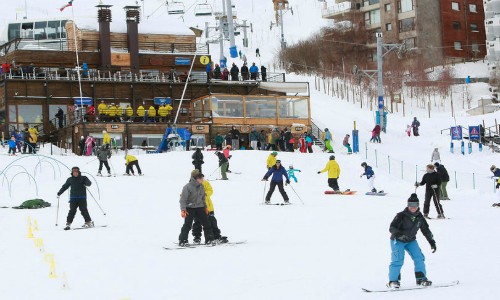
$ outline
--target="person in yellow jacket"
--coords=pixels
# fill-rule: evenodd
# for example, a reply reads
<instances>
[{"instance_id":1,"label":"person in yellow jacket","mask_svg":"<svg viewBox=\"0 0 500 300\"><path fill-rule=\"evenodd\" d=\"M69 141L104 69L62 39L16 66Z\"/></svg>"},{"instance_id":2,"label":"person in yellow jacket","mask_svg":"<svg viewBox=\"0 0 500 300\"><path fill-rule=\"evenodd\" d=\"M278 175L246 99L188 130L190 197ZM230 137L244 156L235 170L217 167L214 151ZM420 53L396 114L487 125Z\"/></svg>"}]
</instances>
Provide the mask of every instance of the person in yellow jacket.
<instances>
[{"instance_id":1,"label":"person in yellow jacket","mask_svg":"<svg viewBox=\"0 0 500 300\"><path fill-rule=\"evenodd\" d=\"M279 154L275 151L273 151L268 157L266 162L266 166L269 171L276 163L277 159L276 156Z\"/></svg>"},{"instance_id":2,"label":"person in yellow jacket","mask_svg":"<svg viewBox=\"0 0 500 300\"><path fill-rule=\"evenodd\" d=\"M105 130L101 133L103 133L103 145L106 144L111 145L111 138L109 134L108 134L106 130Z\"/></svg>"},{"instance_id":3,"label":"person in yellow jacket","mask_svg":"<svg viewBox=\"0 0 500 300\"><path fill-rule=\"evenodd\" d=\"M316 172L319 174L328 171L328 185L336 192L340 191L339 190L338 179L340 175L340 168L338 164L335 160L335 156L331 154L330 158L329 162L328 162L323 170Z\"/></svg>"},{"instance_id":4,"label":"person in yellow jacket","mask_svg":"<svg viewBox=\"0 0 500 300\"><path fill-rule=\"evenodd\" d=\"M166 120L167 112L164 105L161 105L158 110L158 114L161 118L160 117L160 122L165 122Z\"/></svg>"},{"instance_id":5,"label":"person in yellow jacket","mask_svg":"<svg viewBox=\"0 0 500 300\"><path fill-rule=\"evenodd\" d=\"M167 115L166 120L167 122L170 118L171 112L173 109L173 108L170 104L166 104L164 109L165 109Z\"/></svg>"},{"instance_id":6,"label":"person in yellow jacket","mask_svg":"<svg viewBox=\"0 0 500 300\"><path fill-rule=\"evenodd\" d=\"M121 122L121 118L123 115L123 110L120 105L116 105L115 108L116 116L116 120L117 122Z\"/></svg>"},{"instance_id":7,"label":"person in yellow jacket","mask_svg":"<svg viewBox=\"0 0 500 300\"><path fill-rule=\"evenodd\" d=\"M108 106L107 111L107 115L110 119L110 121L113 121L115 119L116 113L116 109L114 105L115 104L112 104Z\"/></svg>"},{"instance_id":8,"label":"person in yellow jacket","mask_svg":"<svg viewBox=\"0 0 500 300\"><path fill-rule=\"evenodd\" d=\"M148 110L148 115L149 119L151 122L155 122L156 117L156 113L157 113L155 108L154 106L150 106Z\"/></svg>"},{"instance_id":9,"label":"person in yellow jacket","mask_svg":"<svg viewBox=\"0 0 500 300\"><path fill-rule=\"evenodd\" d=\"M36 136L40 134L39 133L36 127L30 127L29 126L28 131L30 134L35 134Z\"/></svg>"},{"instance_id":10,"label":"person in yellow jacket","mask_svg":"<svg viewBox=\"0 0 500 300\"><path fill-rule=\"evenodd\" d=\"M227 237L221 236L221 232L217 224L217 220L214 213L214 207L211 198L213 194L213 189L209 181L205 180L203 174L200 175L204 178L202 184L204 188L205 192L206 211L211 225L215 240L219 243L228 243ZM195 219L192 229L192 233L194 237L193 244L201 244L201 239L202 227L201 222L197 219ZM191 172L192 177L201 173L196 169Z\"/></svg>"},{"instance_id":11,"label":"person in yellow jacket","mask_svg":"<svg viewBox=\"0 0 500 300\"><path fill-rule=\"evenodd\" d=\"M126 169L126 174L123 174L128 176L135 175L133 168L133 166L136 166L137 170L139 175L142 176L142 172L139 165L138 160L135 156L128 154L127 153L125 157L126 163L125 161Z\"/></svg>"},{"instance_id":12,"label":"person in yellow jacket","mask_svg":"<svg viewBox=\"0 0 500 300\"><path fill-rule=\"evenodd\" d=\"M107 112L107 107L103 100L98 106L98 114L101 121L105 121L106 116Z\"/></svg>"},{"instance_id":13,"label":"person in yellow jacket","mask_svg":"<svg viewBox=\"0 0 500 300\"><path fill-rule=\"evenodd\" d=\"M29 151L30 155L31 153L36 154L37 139L37 135L36 135L35 131L32 131L29 136L28 143L29 141ZM36 131L36 128L32 128L35 129ZM36 132L38 132L37 130Z\"/></svg>"},{"instance_id":14,"label":"person in yellow jacket","mask_svg":"<svg viewBox=\"0 0 500 300\"><path fill-rule=\"evenodd\" d=\"M127 119L126 117L126 121L131 121L131 119L133 115L133 110L131 106L129 105L128 104L125 110L125 112Z\"/></svg>"}]
</instances>

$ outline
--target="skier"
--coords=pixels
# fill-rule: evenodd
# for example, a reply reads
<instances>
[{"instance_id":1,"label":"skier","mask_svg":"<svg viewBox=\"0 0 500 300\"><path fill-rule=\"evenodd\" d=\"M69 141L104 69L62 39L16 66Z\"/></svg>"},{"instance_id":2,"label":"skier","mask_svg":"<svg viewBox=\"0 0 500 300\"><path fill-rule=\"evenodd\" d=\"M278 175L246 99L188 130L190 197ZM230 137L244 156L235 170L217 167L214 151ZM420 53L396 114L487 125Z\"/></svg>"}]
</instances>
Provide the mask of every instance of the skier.
<instances>
[{"instance_id":1,"label":"skier","mask_svg":"<svg viewBox=\"0 0 500 300\"><path fill-rule=\"evenodd\" d=\"M218 226L217 219L215 218L213 202L212 203L211 197L213 194L213 188L209 181L205 180L203 174L201 174L203 179L202 184L204 188L205 194L205 199L206 205L208 212L208 220L212 228L212 233L213 231L215 241L219 243L227 243L228 241L226 236L221 236L221 232ZM194 237L194 244L200 244L201 242L202 225L199 219L195 218L192 230L192 233ZM190 174L194 175L196 175L195 170Z\"/></svg>"},{"instance_id":2,"label":"skier","mask_svg":"<svg viewBox=\"0 0 500 300\"><path fill-rule=\"evenodd\" d=\"M185 143L185 150L188 151L190 150L191 137L191 133L188 127L186 127L186 128L183 135L183 139Z\"/></svg>"},{"instance_id":3,"label":"skier","mask_svg":"<svg viewBox=\"0 0 500 300\"><path fill-rule=\"evenodd\" d=\"M420 183L416 181L415 185L416 187L426 185L425 199L424 204L424 217L428 218L431 197L433 200L438 214L437 218L441 219L445 219L444 212L439 200L439 188L441 181L439 174L435 172L435 165L427 165L426 169L426 173L423 177Z\"/></svg>"},{"instance_id":4,"label":"skier","mask_svg":"<svg viewBox=\"0 0 500 300\"><path fill-rule=\"evenodd\" d=\"M79 167L74 166L72 169L71 177L68 178L66 182L57 193L58 199L67 189L71 187L70 194L70 209L67 218L66 226L63 230L69 230L75 216L78 207L85 221L84 225L81 227L88 228L94 227L94 223L91 218L88 211L87 206L87 202L86 191L87 187L91 186L91 182L86 176L82 176Z\"/></svg>"},{"instance_id":5,"label":"skier","mask_svg":"<svg viewBox=\"0 0 500 300\"><path fill-rule=\"evenodd\" d=\"M305 136L304 134L301 134L299 140L299 148L301 153L306 153L307 151L306 145Z\"/></svg>"},{"instance_id":6,"label":"skier","mask_svg":"<svg viewBox=\"0 0 500 300\"><path fill-rule=\"evenodd\" d=\"M376 142L381 143L380 134L381 130L380 125L376 125L372 131L372 139L371 137L370 142Z\"/></svg>"},{"instance_id":7,"label":"skier","mask_svg":"<svg viewBox=\"0 0 500 300\"><path fill-rule=\"evenodd\" d=\"M9 141L8 140L8 145L9 149L8 151L9 157L10 155L15 156L16 150L16 141L14 136L13 135Z\"/></svg>"},{"instance_id":8,"label":"skier","mask_svg":"<svg viewBox=\"0 0 500 300\"><path fill-rule=\"evenodd\" d=\"M258 48L256 48L256 57L260 57L260 49Z\"/></svg>"},{"instance_id":9,"label":"skier","mask_svg":"<svg viewBox=\"0 0 500 300\"><path fill-rule=\"evenodd\" d=\"M111 157L111 153L110 149L109 144L103 144L105 145L101 146L97 152L97 156L99 161L99 167L98 171L97 176L102 176L101 172L102 170L103 164L106 168L108 173L108 177L112 176L111 175L110 171L110 167L108 163L108 159Z\"/></svg>"},{"instance_id":10,"label":"skier","mask_svg":"<svg viewBox=\"0 0 500 300\"><path fill-rule=\"evenodd\" d=\"M298 169L294 169L293 165L290 165L289 168L288 173L288 177L291 181L292 178L297 184L298 181L295 175L293 174L296 172L300 172L302 171Z\"/></svg>"},{"instance_id":11,"label":"skier","mask_svg":"<svg viewBox=\"0 0 500 300\"><path fill-rule=\"evenodd\" d=\"M219 165L221 172L221 176L222 176L221 180L228 180L227 176L228 160L222 152L216 151L215 154L218 157L219 161Z\"/></svg>"},{"instance_id":12,"label":"skier","mask_svg":"<svg viewBox=\"0 0 500 300\"><path fill-rule=\"evenodd\" d=\"M183 187L180 200L181 217L185 219L179 237L179 246L184 247L189 246L188 237L190 229L191 230L194 219L198 219L203 227L205 238L205 244L215 244L214 237L211 225L207 215L209 212L205 200L205 191L202 183L203 181L203 176L199 171L194 170L189 182Z\"/></svg>"},{"instance_id":13,"label":"skier","mask_svg":"<svg viewBox=\"0 0 500 300\"><path fill-rule=\"evenodd\" d=\"M330 159L323 170L317 172L317 174L319 174L328 171L328 184L335 192L339 192L338 177L339 179L340 173L340 168L338 164L335 160L335 156L331 155L329 159Z\"/></svg>"},{"instance_id":14,"label":"skier","mask_svg":"<svg viewBox=\"0 0 500 300\"><path fill-rule=\"evenodd\" d=\"M437 162L435 164L436 170L439 175L441 181L440 188L440 192L439 196L440 200L450 200L448 196L446 187L450 179L449 175L445 167L441 164Z\"/></svg>"},{"instance_id":15,"label":"skier","mask_svg":"<svg viewBox=\"0 0 500 300\"><path fill-rule=\"evenodd\" d=\"M266 161L266 166L268 170L268 171L275 165L277 160L276 157L279 154L275 151L273 151L268 157Z\"/></svg>"},{"instance_id":16,"label":"skier","mask_svg":"<svg viewBox=\"0 0 500 300\"><path fill-rule=\"evenodd\" d=\"M350 135L349 134L345 134L347 135L345 136L343 142L343 146L347 148L348 154L352 154L352 150L350 145L349 142Z\"/></svg>"},{"instance_id":17,"label":"skier","mask_svg":"<svg viewBox=\"0 0 500 300\"><path fill-rule=\"evenodd\" d=\"M232 157L232 155L230 155L230 151L231 147L230 145L227 145L223 151L223 153L227 160L227 166L226 171L227 173L231 173L231 171L229 169L229 161Z\"/></svg>"},{"instance_id":18,"label":"skier","mask_svg":"<svg viewBox=\"0 0 500 300\"><path fill-rule=\"evenodd\" d=\"M89 136L88 136L85 143L86 149L86 156L90 156L91 155L93 151L93 147L94 143L93 137Z\"/></svg>"},{"instance_id":19,"label":"skier","mask_svg":"<svg viewBox=\"0 0 500 300\"><path fill-rule=\"evenodd\" d=\"M440 155L438 148L434 148L434 151L432 152L431 159L431 163L439 163L441 162Z\"/></svg>"},{"instance_id":20,"label":"skier","mask_svg":"<svg viewBox=\"0 0 500 300\"><path fill-rule=\"evenodd\" d=\"M497 181L496 186L496 190L497 198L500 199L500 177ZM500 200L498 203L495 203L491 206L496 207L500 207Z\"/></svg>"},{"instance_id":21,"label":"skier","mask_svg":"<svg viewBox=\"0 0 500 300\"><path fill-rule=\"evenodd\" d=\"M364 173L359 177L361 178L365 175L369 183L369 187L372 193L376 193L377 191L374 185L375 174L371 166L367 165L366 161L365 163L364 161L361 165L364 169Z\"/></svg>"},{"instance_id":22,"label":"skier","mask_svg":"<svg viewBox=\"0 0 500 300\"><path fill-rule=\"evenodd\" d=\"M203 158L204 158L200 148L196 148L195 152L193 153L192 158L193 159L192 164L193 164L195 169L199 171L201 174L202 170L202 164L204 164Z\"/></svg>"},{"instance_id":23,"label":"skier","mask_svg":"<svg viewBox=\"0 0 500 300\"><path fill-rule=\"evenodd\" d=\"M284 189L283 182L283 177L287 178L285 184L291 184L286 170L281 164L281 160L277 160L275 165L266 173L262 181L267 181L272 174L271 184L270 182L270 188L265 198L265 204L270 204L270 200L273 193L277 185L286 205L289 203L289 199Z\"/></svg>"},{"instance_id":24,"label":"skier","mask_svg":"<svg viewBox=\"0 0 500 300\"><path fill-rule=\"evenodd\" d=\"M396 289L400 287L399 281L401 276L400 271L404 262L405 250L409 253L414 262L416 282L418 286L431 286L432 282L428 280L426 276L425 259L416 239L416 235L419 229L421 230L431 247L432 253L436 253L436 243L430 230L427 222L419 210L419 200L416 194L412 194L408 200L408 205L403 211L398 213L390 225L391 241L391 263L389 267L389 283L386 285L390 288Z\"/></svg>"},{"instance_id":25,"label":"skier","mask_svg":"<svg viewBox=\"0 0 500 300\"><path fill-rule=\"evenodd\" d=\"M494 165L493 164L490 168L490 170L493 174L493 178L500 178L500 169L499 169Z\"/></svg>"},{"instance_id":26,"label":"skier","mask_svg":"<svg viewBox=\"0 0 500 300\"><path fill-rule=\"evenodd\" d=\"M263 82L267 82L267 69L266 67L262 65L260 69L261 71L261 78Z\"/></svg>"},{"instance_id":27,"label":"skier","mask_svg":"<svg viewBox=\"0 0 500 300\"><path fill-rule=\"evenodd\" d=\"M420 123L415 116L414 119L412 123L413 133L414 136L419 136L419 131Z\"/></svg>"},{"instance_id":28,"label":"skier","mask_svg":"<svg viewBox=\"0 0 500 300\"><path fill-rule=\"evenodd\" d=\"M125 175L127 176L135 175L133 168L133 166L136 166L138 173L141 177L142 173L142 172L139 165L138 160L136 157L127 153L125 157L126 163L125 161L126 169L126 173ZM131 171L131 175L130 174Z\"/></svg>"},{"instance_id":29,"label":"skier","mask_svg":"<svg viewBox=\"0 0 500 300\"><path fill-rule=\"evenodd\" d=\"M331 145L331 142L332 136L328 128L325 128L323 135L323 139L325 143L325 147L329 154L330 153L334 153L333 149Z\"/></svg>"}]
</instances>

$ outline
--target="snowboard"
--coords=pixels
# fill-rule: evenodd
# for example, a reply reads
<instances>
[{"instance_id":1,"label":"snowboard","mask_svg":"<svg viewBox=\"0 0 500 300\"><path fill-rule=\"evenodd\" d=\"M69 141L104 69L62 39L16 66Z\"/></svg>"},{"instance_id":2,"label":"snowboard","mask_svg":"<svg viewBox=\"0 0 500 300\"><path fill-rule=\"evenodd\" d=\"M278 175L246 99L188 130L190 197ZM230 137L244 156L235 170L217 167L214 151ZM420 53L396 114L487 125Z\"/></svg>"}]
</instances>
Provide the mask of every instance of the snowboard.
<instances>
[{"instance_id":1,"label":"snowboard","mask_svg":"<svg viewBox=\"0 0 500 300\"><path fill-rule=\"evenodd\" d=\"M97 225L99 226L87 227L77 227L70 230L80 230L87 229L100 228L107 227L107 225Z\"/></svg>"},{"instance_id":2,"label":"snowboard","mask_svg":"<svg viewBox=\"0 0 500 300\"><path fill-rule=\"evenodd\" d=\"M174 242L175 247L163 247L164 250L180 250L184 249L201 248L207 248L225 246L233 246L246 243L246 240L244 241L230 242L213 245L211 244L208 245L204 244L191 244L188 246L182 247L178 245L178 242Z\"/></svg>"},{"instance_id":3,"label":"snowboard","mask_svg":"<svg viewBox=\"0 0 500 300\"><path fill-rule=\"evenodd\" d=\"M378 289L370 289L362 288L363 293L364 292L372 293L385 292L395 292L412 290L427 289L440 288L445 287L449 287L454 286L459 284L458 280L447 283L441 284L434 284L434 283L430 286L414 286L402 287L395 289L390 288Z\"/></svg>"},{"instance_id":4,"label":"snowboard","mask_svg":"<svg viewBox=\"0 0 500 300\"><path fill-rule=\"evenodd\" d=\"M384 196L388 194L382 191L380 192L369 192L365 193L365 195L378 196Z\"/></svg>"},{"instance_id":5,"label":"snowboard","mask_svg":"<svg viewBox=\"0 0 500 300\"><path fill-rule=\"evenodd\" d=\"M342 192L338 191L325 191L324 194L326 194L331 195L329 194L336 195L352 195L356 194L357 191L353 191L347 190Z\"/></svg>"}]
</instances>

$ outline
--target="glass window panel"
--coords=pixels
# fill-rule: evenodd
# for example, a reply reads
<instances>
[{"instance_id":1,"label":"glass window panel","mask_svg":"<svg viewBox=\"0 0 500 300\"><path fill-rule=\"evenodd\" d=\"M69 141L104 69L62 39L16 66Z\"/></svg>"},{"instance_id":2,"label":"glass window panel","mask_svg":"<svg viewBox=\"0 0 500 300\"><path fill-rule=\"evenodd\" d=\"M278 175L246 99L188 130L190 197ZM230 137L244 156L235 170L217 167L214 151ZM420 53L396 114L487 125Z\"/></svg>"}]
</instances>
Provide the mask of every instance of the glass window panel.
<instances>
[{"instance_id":1,"label":"glass window panel","mask_svg":"<svg viewBox=\"0 0 500 300\"><path fill-rule=\"evenodd\" d=\"M459 11L459 3L457 2L452 2L452 10L457 11Z\"/></svg>"},{"instance_id":2,"label":"glass window panel","mask_svg":"<svg viewBox=\"0 0 500 300\"><path fill-rule=\"evenodd\" d=\"M213 117L223 117L227 118L234 117L240 118L243 117L243 97L239 96L212 96L212 109Z\"/></svg>"},{"instance_id":3,"label":"glass window panel","mask_svg":"<svg viewBox=\"0 0 500 300\"><path fill-rule=\"evenodd\" d=\"M20 37L20 28L21 24L20 23L16 23L14 24L9 24L8 29L8 37L9 41Z\"/></svg>"},{"instance_id":4,"label":"glass window panel","mask_svg":"<svg viewBox=\"0 0 500 300\"><path fill-rule=\"evenodd\" d=\"M246 118L276 118L276 97L246 97Z\"/></svg>"},{"instance_id":5,"label":"glass window panel","mask_svg":"<svg viewBox=\"0 0 500 300\"><path fill-rule=\"evenodd\" d=\"M370 11L370 18L371 24L380 24L380 9L375 9L377 10Z\"/></svg>"},{"instance_id":6,"label":"glass window panel","mask_svg":"<svg viewBox=\"0 0 500 300\"><path fill-rule=\"evenodd\" d=\"M55 115L58 111L59 106L63 111L66 116L67 112L67 106L65 105L49 105L49 120L55 119L56 118Z\"/></svg>"},{"instance_id":7,"label":"glass window panel","mask_svg":"<svg viewBox=\"0 0 500 300\"><path fill-rule=\"evenodd\" d=\"M57 36L60 38L66 38L66 32L65 25L67 21L66 20L62 20L60 26L57 31Z\"/></svg>"},{"instance_id":8,"label":"glass window panel","mask_svg":"<svg viewBox=\"0 0 500 300\"><path fill-rule=\"evenodd\" d=\"M308 119L308 103L307 99L303 98L297 98L290 97L286 98L279 98L279 117L282 118Z\"/></svg>"},{"instance_id":9,"label":"glass window panel","mask_svg":"<svg viewBox=\"0 0 500 300\"><path fill-rule=\"evenodd\" d=\"M470 25L471 31L476 32L478 31L478 24L472 23Z\"/></svg>"},{"instance_id":10,"label":"glass window panel","mask_svg":"<svg viewBox=\"0 0 500 300\"><path fill-rule=\"evenodd\" d=\"M469 4L469 9L471 13L477 13L477 8L476 4Z\"/></svg>"},{"instance_id":11,"label":"glass window panel","mask_svg":"<svg viewBox=\"0 0 500 300\"><path fill-rule=\"evenodd\" d=\"M9 122L17 123L17 107L14 105L9 105Z\"/></svg>"},{"instance_id":12,"label":"glass window panel","mask_svg":"<svg viewBox=\"0 0 500 300\"><path fill-rule=\"evenodd\" d=\"M454 42L454 49L457 50L462 50L462 47L461 42Z\"/></svg>"},{"instance_id":13,"label":"glass window panel","mask_svg":"<svg viewBox=\"0 0 500 300\"><path fill-rule=\"evenodd\" d=\"M412 11L413 9L413 5L412 0L401 0L400 5L400 12L405 12Z\"/></svg>"},{"instance_id":14,"label":"glass window panel","mask_svg":"<svg viewBox=\"0 0 500 300\"><path fill-rule=\"evenodd\" d=\"M35 22L35 26L34 35L35 40L41 40L46 39L46 35L45 31L47 23L47 22L43 21L45 22Z\"/></svg>"},{"instance_id":15,"label":"glass window panel","mask_svg":"<svg viewBox=\"0 0 500 300\"><path fill-rule=\"evenodd\" d=\"M414 30L414 18L408 18L399 21L400 27L400 32L405 32L409 31Z\"/></svg>"},{"instance_id":16,"label":"glass window panel","mask_svg":"<svg viewBox=\"0 0 500 300\"><path fill-rule=\"evenodd\" d=\"M39 124L43 122L42 111L42 106L40 105L18 105L18 123L32 123Z\"/></svg>"},{"instance_id":17,"label":"glass window panel","mask_svg":"<svg viewBox=\"0 0 500 300\"><path fill-rule=\"evenodd\" d=\"M50 39L54 39L58 38L57 35L57 31L60 25L60 21L49 21L47 27L46 31L47 33L47 38Z\"/></svg>"}]
</instances>

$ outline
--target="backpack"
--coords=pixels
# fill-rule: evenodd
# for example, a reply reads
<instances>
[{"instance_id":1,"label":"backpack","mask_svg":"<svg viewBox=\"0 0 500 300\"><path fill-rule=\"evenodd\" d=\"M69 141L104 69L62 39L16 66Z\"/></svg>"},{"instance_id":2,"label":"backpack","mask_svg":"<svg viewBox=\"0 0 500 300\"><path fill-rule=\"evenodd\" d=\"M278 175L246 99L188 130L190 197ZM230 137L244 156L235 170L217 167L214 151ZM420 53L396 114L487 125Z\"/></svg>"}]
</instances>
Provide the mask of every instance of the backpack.
<instances>
[{"instance_id":1,"label":"backpack","mask_svg":"<svg viewBox=\"0 0 500 300\"><path fill-rule=\"evenodd\" d=\"M16 207L12 207L12 208L19 209L37 209L41 208L50 207L51 205L52 204L41 199L32 199L30 200L24 201L21 205Z\"/></svg>"}]
</instances>

